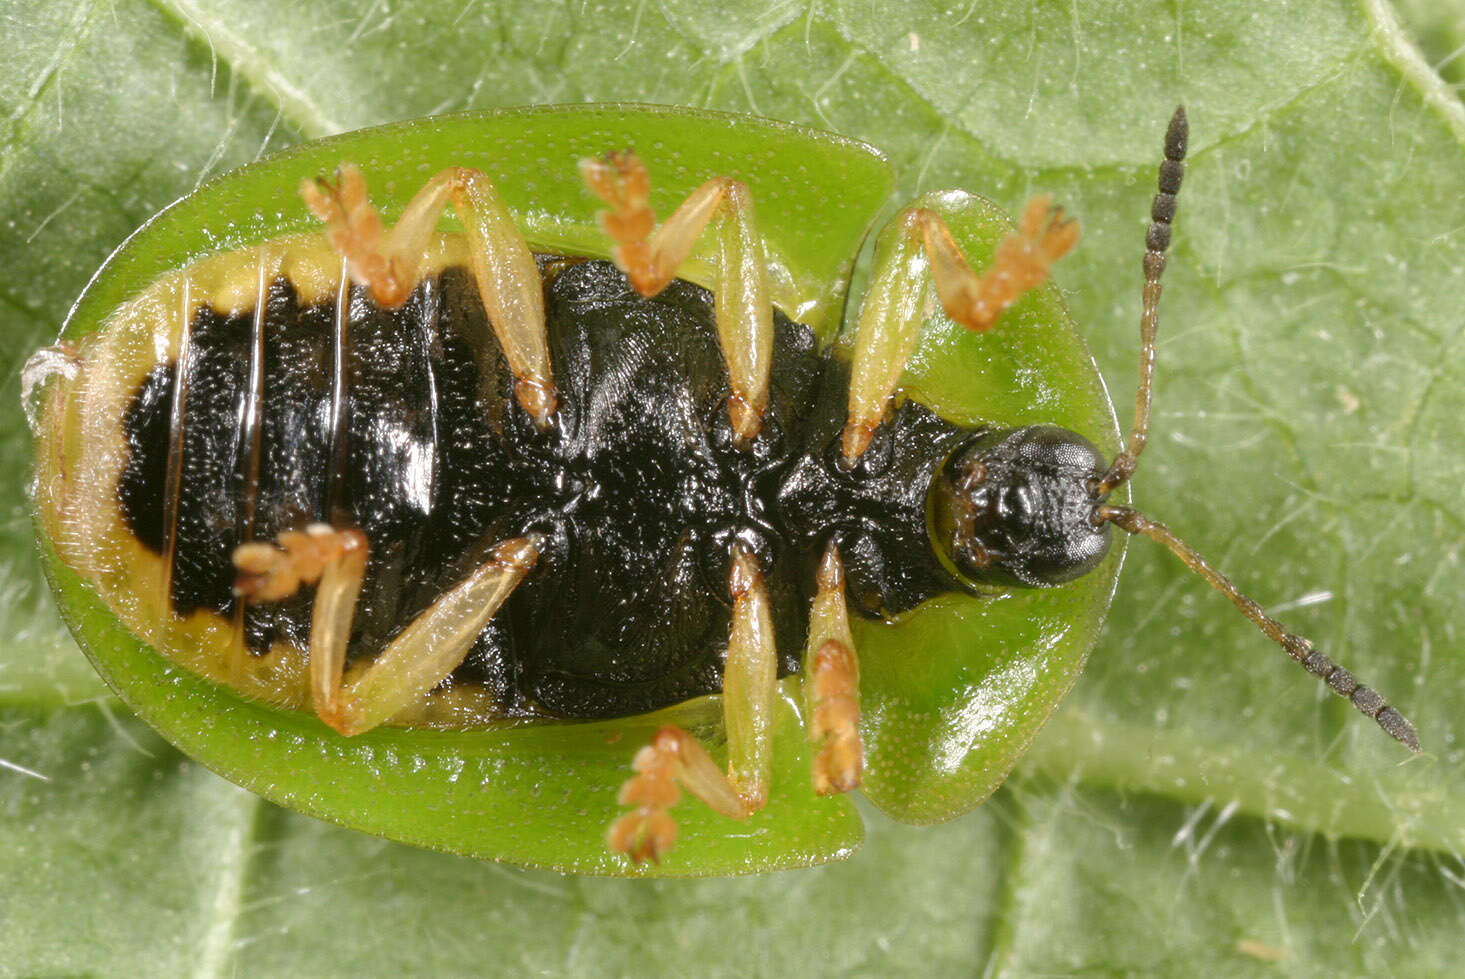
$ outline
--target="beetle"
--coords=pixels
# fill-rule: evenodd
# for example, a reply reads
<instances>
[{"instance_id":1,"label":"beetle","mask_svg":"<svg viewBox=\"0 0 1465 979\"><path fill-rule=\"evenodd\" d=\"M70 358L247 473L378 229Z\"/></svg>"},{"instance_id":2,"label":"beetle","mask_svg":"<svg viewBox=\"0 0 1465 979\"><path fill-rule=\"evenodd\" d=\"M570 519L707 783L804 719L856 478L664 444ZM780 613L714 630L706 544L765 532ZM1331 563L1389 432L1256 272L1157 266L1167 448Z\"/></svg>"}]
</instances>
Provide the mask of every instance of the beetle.
<instances>
[{"instance_id":1,"label":"beetle","mask_svg":"<svg viewBox=\"0 0 1465 979\"><path fill-rule=\"evenodd\" d=\"M957 193L927 195L899 212L882 235L857 326L836 337L850 257L889 189L888 166L862 143L764 120L652 107L607 106L479 114L385 127L306 146L223 177L149 222L113 256L76 306L59 343L32 360L38 453L35 500L54 585L76 634L118 693L179 746L223 774L297 809L410 842L555 869L644 873L647 857L677 874L811 864L852 850L858 823L841 795L858 785L895 815L918 819L970 809L996 787L1077 674L1113 592L1109 524L1163 542L1302 664L1414 751L1414 728L1377 694L1270 618L1160 524L1118 501L1147 438L1161 274L1186 152L1184 111L1170 122L1146 247L1141 379L1133 433L1111 463L1079 430L1113 444L1102 388L1049 293L1042 354L1079 393L1043 401L1038 422L941 389L1035 356L1014 306L1076 241L1078 228L1040 196L977 274L1001 221L984 201ZM946 631L969 647L975 624L996 626L997 648L942 661L922 647ZM671 217L656 224L656 170L671 172ZM915 779L902 769L912 736L928 740ZM912 681L958 709L929 717ZM939 350L949 347L923 380L919 343Z\"/></svg>"}]
</instances>

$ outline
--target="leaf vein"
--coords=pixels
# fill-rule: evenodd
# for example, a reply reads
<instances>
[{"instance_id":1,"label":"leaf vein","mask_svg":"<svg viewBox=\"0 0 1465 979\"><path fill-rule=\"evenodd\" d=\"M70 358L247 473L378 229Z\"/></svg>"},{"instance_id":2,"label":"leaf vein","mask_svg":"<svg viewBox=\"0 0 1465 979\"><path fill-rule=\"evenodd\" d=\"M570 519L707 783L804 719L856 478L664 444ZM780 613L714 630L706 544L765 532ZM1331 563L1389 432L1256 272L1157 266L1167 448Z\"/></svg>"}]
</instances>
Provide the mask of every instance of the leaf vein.
<instances>
[{"instance_id":1,"label":"leaf vein","mask_svg":"<svg viewBox=\"0 0 1465 979\"><path fill-rule=\"evenodd\" d=\"M271 62L263 49L232 29L227 21L205 10L193 0L146 0L160 12L176 21L188 32L196 34L208 44L213 54L234 76L242 79L268 102L307 139L314 139L344 131L348 126L332 117L322 105Z\"/></svg>"},{"instance_id":2,"label":"leaf vein","mask_svg":"<svg viewBox=\"0 0 1465 979\"><path fill-rule=\"evenodd\" d=\"M215 862L218 869L218 881L208 913L195 975L199 979L210 979L231 973L230 960L235 944L235 925L242 913L246 878L254 848L255 831L265 804L262 799L243 790L236 790L235 794L241 799L239 817L229 831Z\"/></svg>"}]
</instances>

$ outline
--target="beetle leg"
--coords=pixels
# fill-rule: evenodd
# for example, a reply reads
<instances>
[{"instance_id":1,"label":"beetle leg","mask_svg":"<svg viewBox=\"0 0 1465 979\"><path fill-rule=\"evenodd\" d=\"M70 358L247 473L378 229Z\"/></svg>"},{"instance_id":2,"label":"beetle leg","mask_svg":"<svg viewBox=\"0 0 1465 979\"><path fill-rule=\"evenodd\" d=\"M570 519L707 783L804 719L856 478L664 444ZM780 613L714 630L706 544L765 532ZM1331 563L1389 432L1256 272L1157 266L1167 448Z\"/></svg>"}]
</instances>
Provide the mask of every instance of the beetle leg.
<instances>
[{"instance_id":1,"label":"beetle leg","mask_svg":"<svg viewBox=\"0 0 1465 979\"><path fill-rule=\"evenodd\" d=\"M623 784L617 798L621 805L637 807L613 821L607 832L607 843L613 851L626 853L635 863L647 858L656 861L674 846L678 827L668 810L680 800L681 785L719 814L735 819L746 819L754 810L741 797L698 740L679 727L669 725L660 729L649 744L638 752L632 764L635 775Z\"/></svg>"},{"instance_id":2,"label":"beetle leg","mask_svg":"<svg viewBox=\"0 0 1465 979\"><path fill-rule=\"evenodd\" d=\"M694 190L658 229L649 201L649 177L643 162L630 151L581 160L580 167L585 183L611 208L600 213L601 228L616 242L614 258L638 293L649 298L664 289L690 255L695 242L710 220L717 216L718 253L715 321L732 388L728 402L732 428L739 442L746 445L757 435L767 403L773 339L772 314L763 244L756 227L751 193L745 183L728 177L713 177Z\"/></svg>"},{"instance_id":3,"label":"beetle leg","mask_svg":"<svg viewBox=\"0 0 1465 979\"><path fill-rule=\"evenodd\" d=\"M377 304L393 309L402 304L417 285L421 260L443 211L450 203L464 225L472 270L486 312L516 380L516 397L538 426L545 427L558 402L549 357L541 278L529 247L490 180L478 170L450 167L431 178L407 205L395 227L385 233L380 217L367 198L365 180L357 168L348 164L338 167L335 184L321 178L302 182L300 193L310 208L327 226L331 243L346 260L353 280L369 288Z\"/></svg>"},{"instance_id":4,"label":"beetle leg","mask_svg":"<svg viewBox=\"0 0 1465 979\"><path fill-rule=\"evenodd\" d=\"M1070 250L1079 238L1079 227L1075 219L1064 219L1062 207L1054 208L1050 196L1037 194L1027 204L1017 232L999 242L990 267L979 277L971 270L941 216L925 208L916 211L937 292L949 318L977 332L989 328L1001 314L1021 296L1046 281L1050 266Z\"/></svg>"},{"instance_id":5,"label":"beetle leg","mask_svg":"<svg viewBox=\"0 0 1465 979\"><path fill-rule=\"evenodd\" d=\"M278 546L255 541L236 548L234 562L241 572L235 593L266 602L289 596L300 584L318 581L312 624L309 657L313 703L322 721L348 737L378 726L433 688L461 662L474 640L538 559L541 542L535 534L510 539L496 546L493 557L411 622L360 676L343 685L344 660L356 601L365 574L367 551L365 536L358 530L337 531L315 524L305 532L281 533Z\"/></svg>"},{"instance_id":6,"label":"beetle leg","mask_svg":"<svg viewBox=\"0 0 1465 979\"><path fill-rule=\"evenodd\" d=\"M235 547L232 558L238 573L233 589L235 596L258 602L276 601L292 596L302 584L313 584L322 580L327 571L344 562L359 563L364 574L367 546L365 535L355 529L338 530L325 523L309 524L303 531L285 531L278 535L276 542L250 541Z\"/></svg>"},{"instance_id":7,"label":"beetle leg","mask_svg":"<svg viewBox=\"0 0 1465 979\"><path fill-rule=\"evenodd\" d=\"M776 652L768 597L755 558L741 546L733 547L730 589L734 600L730 641L724 669L723 706L729 758L727 774L720 771L700 743L683 729L670 725L659 730L650 744L638 753L632 765L637 774L623 785L617 801L637 808L612 822L606 840L612 850L628 854L634 860L658 860L675 842L676 826L668 811L680 798L679 784L720 814L736 819L746 818L766 804L771 771L772 729L777 670Z\"/></svg>"},{"instance_id":8,"label":"beetle leg","mask_svg":"<svg viewBox=\"0 0 1465 979\"><path fill-rule=\"evenodd\" d=\"M924 275L928 267L938 296L949 318L976 332L990 327L1022 294L1045 282L1050 265L1072 248L1080 233L1076 221L1063 219L1062 208L1052 208L1050 197L1039 195L1028 203L1018 231L999 243L989 268L979 276L970 268L941 216L926 208L907 208L895 217L897 232L887 251L881 255L860 314L850 386L848 420L842 436L842 454L851 464L863 453L881 421L926 319Z\"/></svg>"},{"instance_id":9,"label":"beetle leg","mask_svg":"<svg viewBox=\"0 0 1465 979\"><path fill-rule=\"evenodd\" d=\"M730 589L733 598L732 625L723 678L723 707L729 754L729 777L741 798L755 811L766 803L771 769L772 732L777 675L777 656L768 595L755 557L742 546L733 546Z\"/></svg>"},{"instance_id":10,"label":"beetle leg","mask_svg":"<svg viewBox=\"0 0 1465 979\"><path fill-rule=\"evenodd\" d=\"M278 545L253 540L237 547L232 558L239 573L233 590L242 600L273 601L291 596L301 584L317 584L308 661L313 706L321 717L331 716L336 709L354 609L365 574L369 549L365 535L356 529L338 531L326 524L312 524L303 531L286 531L277 536Z\"/></svg>"},{"instance_id":11,"label":"beetle leg","mask_svg":"<svg viewBox=\"0 0 1465 979\"><path fill-rule=\"evenodd\" d=\"M460 664L480 632L537 562L542 541L532 534L500 543L491 558L412 621L362 673L339 691L335 710L321 716L326 723L347 737L377 727L437 685Z\"/></svg>"},{"instance_id":12,"label":"beetle leg","mask_svg":"<svg viewBox=\"0 0 1465 979\"><path fill-rule=\"evenodd\" d=\"M821 561L817 578L818 589L812 604L803 675L810 719L809 736L817 751L812 770L812 785L819 796L851 791L860 784L863 764L863 747L859 730L859 668L847 615L844 572L837 548L831 541Z\"/></svg>"},{"instance_id":13,"label":"beetle leg","mask_svg":"<svg viewBox=\"0 0 1465 979\"><path fill-rule=\"evenodd\" d=\"M881 249L859 315L849 388L847 421L842 436L842 450L845 461L851 464L865 451L886 410L899 379L919 337L921 326L928 314L925 303L926 281L921 252L918 211L908 208L894 218L898 231L890 240L888 249Z\"/></svg>"},{"instance_id":14,"label":"beetle leg","mask_svg":"<svg viewBox=\"0 0 1465 979\"><path fill-rule=\"evenodd\" d=\"M343 164L336 169L334 183L323 177L301 181L300 194L313 214L327 225L327 236L335 250L345 258L352 280L369 288L377 304L391 308L399 306L407 297L416 283L416 263L404 266L407 256L382 254L384 227L379 214L368 198L364 176L355 165Z\"/></svg>"}]
</instances>

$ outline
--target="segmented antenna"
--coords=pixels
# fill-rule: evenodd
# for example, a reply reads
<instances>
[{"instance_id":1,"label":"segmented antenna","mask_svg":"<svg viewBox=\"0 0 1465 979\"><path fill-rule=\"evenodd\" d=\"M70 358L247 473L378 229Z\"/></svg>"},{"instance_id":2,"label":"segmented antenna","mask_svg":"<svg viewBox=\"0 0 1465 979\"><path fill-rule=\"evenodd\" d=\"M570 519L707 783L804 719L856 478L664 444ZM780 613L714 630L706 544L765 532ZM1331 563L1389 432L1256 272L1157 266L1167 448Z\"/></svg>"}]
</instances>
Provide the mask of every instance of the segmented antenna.
<instances>
[{"instance_id":1,"label":"segmented antenna","mask_svg":"<svg viewBox=\"0 0 1465 979\"><path fill-rule=\"evenodd\" d=\"M1146 236L1146 251L1143 262L1144 278L1141 336L1140 378L1136 400L1135 424L1125 449L1116 456L1108 470L1099 481L1096 492L1101 497L1128 480L1147 441L1152 398L1161 279L1166 263L1165 252L1171 241L1172 224L1176 213L1177 197L1183 177L1188 138L1188 126L1184 106L1179 106L1168 125L1165 141L1165 159L1159 167L1158 191L1153 199L1151 211L1152 221Z\"/></svg>"},{"instance_id":2,"label":"segmented antenna","mask_svg":"<svg viewBox=\"0 0 1465 979\"><path fill-rule=\"evenodd\" d=\"M1162 544L1214 588L1224 595L1269 638L1280 645L1288 655L1380 726L1388 734L1417 754L1421 749L1414 726L1379 694L1361 683L1347 670L1316 649L1309 640L1291 633L1264 612L1259 604L1241 593L1232 582L1163 525L1131 507L1102 504L1095 508L1094 519L1114 524L1129 533L1145 536ZM1141 327L1142 350L1135 425L1125 449L1117 456L1105 474L1092 485L1096 496L1102 497L1130 478L1146 442L1151 408L1160 285L1176 209L1176 197L1182 181L1188 129L1183 107L1178 107L1169 125L1165 142L1165 159L1159 169L1159 190L1152 202L1152 221L1146 237L1143 304Z\"/></svg>"},{"instance_id":3,"label":"segmented antenna","mask_svg":"<svg viewBox=\"0 0 1465 979\"><path fill-rule=\"evenodd\" d=\"M1146 536L1163 544L1215 589L1223 594L1269 638L1278 643L1294 660L1327 684L1336 693L1349 699L1355 708L1375 721L1384 731L1416 753L1421 750L1415 729L1411 723L1374 690L1362 684L1347 670L1316 649L1309 640L1289 632L1278 622L1265 614L1260 605L1240 592L1232 582L1162 524L1129 507L1102 505L1096 511L1097 515L1130 533Z\"/></svg>"}]
</instances>

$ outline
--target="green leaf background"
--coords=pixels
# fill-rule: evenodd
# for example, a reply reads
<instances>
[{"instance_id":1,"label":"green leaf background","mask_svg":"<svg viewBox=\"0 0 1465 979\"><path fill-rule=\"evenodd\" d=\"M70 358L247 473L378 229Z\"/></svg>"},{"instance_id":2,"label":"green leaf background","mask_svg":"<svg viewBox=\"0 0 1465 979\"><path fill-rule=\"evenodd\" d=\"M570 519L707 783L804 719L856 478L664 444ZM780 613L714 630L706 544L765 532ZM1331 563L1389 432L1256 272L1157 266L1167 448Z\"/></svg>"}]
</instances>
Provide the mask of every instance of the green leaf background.
<instances>
[{"instance_id":1,"label":"green leaf background","mask_svg":"<svg viewBox=\"0 0 1465 979\"><path fill-rule=\"evenodd\" d=\"M0 975L659 973L1442 975L1460 970L1465 922L1462 569L1465 114L1452 87L1464 78L1465 3L1406 3L1421 50L1383 1L1234 2L749 3L251 3L223 0L12 1L0 10L0 325L0 451L9 461L0 493ZM978 811L939 827L901 827L867 809L868 842L849 862L818 869L734 880L646 882L568 878L413 850L280 811L192 764L124 712L95 677L52 611L31 550L18 365L53 334L90 274L133 227L202 180L278 147L367 124L474 107L616 98L758 112L865 138L892 156L903 197L948 185L978 191L1014 211L1034 189L1050 190L1084 221L1085 240L1058 276L1125 418L1135 375L1140 245L1164 121L1179 100L1193 119L1192 156L1163 312L1156 434L1135 483L1135 499L1228 569L1251 594L1391 697L1418 725L1427 754L1414 760L1282 657L1163 551L1135 543L1110 622L1088 671L1007 786Z\"/></svg>"}]
</instances>

